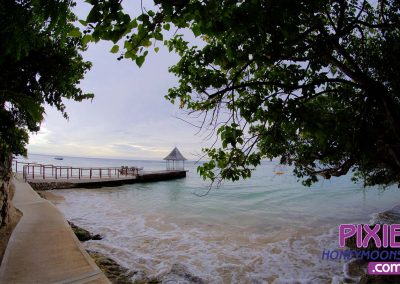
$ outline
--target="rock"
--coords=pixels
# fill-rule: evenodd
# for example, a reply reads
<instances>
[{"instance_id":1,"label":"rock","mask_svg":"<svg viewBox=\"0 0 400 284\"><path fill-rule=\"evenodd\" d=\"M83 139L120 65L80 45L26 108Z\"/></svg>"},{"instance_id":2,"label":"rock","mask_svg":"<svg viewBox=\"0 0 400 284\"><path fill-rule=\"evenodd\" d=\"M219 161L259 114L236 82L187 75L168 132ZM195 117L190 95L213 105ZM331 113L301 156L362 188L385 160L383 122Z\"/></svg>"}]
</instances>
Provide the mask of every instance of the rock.
<instances>
[{"instance_id":1,"label":"rock","mask_svg":"<svg viewBox=\"0 0 400 284\"><path fill-rule=\"evenodd\" d=\"M98 234L94 235L88 231L82 228L77 226L73 223L69 221L68 222L72 229L75 234L80 241L83 242L90 240L101 240L102 238L102 236Z\"/></svg>"},{"instance_id":2,"label":"rock","mask_svg":"<svg viewBox=\"0 0 400 284\"><path fill-rule=\"evenodd\" d=\"M12 171L11 167L12 161L12 155L3 149L0 149L0 264L9 239L13 230L22 214L16 210L11 201L13 197L15 191L15 187L11 179L12 177Z\"/></svg>"},{"instance_id":3,"label":"rock","mask_svg":"<svg viewBox=\"0 0 400 284\"><path fill-rule=\"evenodd\" d=\"M385 259L378 259L370 260L364 259L362 260L353 260L349 263L348 268L349 269L348 274L351 276L360 277L359 283L365 284L374 283L389 283L400 283L400 275L370 275L366 274L367 266L369 261L390 261ZM377 214L375 214L374 218L370 222L370 227L372 227L376 224L387 224L400 223L400 204L391 209ZM389 252L394 251L398 253L399 249L390 247L386 248L377 248L374 241L370 241L367 248L358 248L356 245L356 235L346 240L346 246L352 250L365 251L375 251L373 250L382 251L384 250ZM382 229L376 234L382 239ZM365 233L363 233L363 237L365 237Z\"/></svg>"},{"instance_id":4,"label":"rock","mask_svg":"<svg viewBox=\"0 0 400 284\"><path fill-rule=\"evenodd\" d=\"M130 278L135 274L127 269L123 267L113 260L98 252L88 250L89 255L93 258L95 262L100 268L104 273L109 280L113 283L124 284L131 284L135 283Z\"/></svg>"},{"instance_id":5,"label":"rock","mask_svg":"<svg viewBox=\"0 0 400 284\"><path fill-rule=\"evenodd\" d=\"M364 275L367 267L367 262L359 259L353 259L348 263L347 268L347 275L352 278L358 278Z\"/></svg>"},{"instance_id":6,"label":"rock","mask_svg":"<svg viewBox=\"0 0 400 284\"><path fill-rule=\"evenodd\" d=\"M178 283L181 284L201 284L205 283L205 281L199 277L192 275L189 271L187 267L181 264L173 264L171 268L170 272L169 272L161 278L161 283L166 284Z\"/></svg>"},{"instance_id":7,"label":"rock","mask_svg":"<svg viewBox=\"0 0 400 284\"><path fill-rule=\"evenodd\" d=\"M33 180L29 180L28 182L32 188L36 191L41 191L58 189L62 189L73 188L74 186L74 184L70 182L59 181L55 182L51 182L49 181L45 182L41 182Z\"/></svg>"},{"instance_id":8,"label":"rock","mask_svg":"<svg viewBox=\"0 0 400 284\"><path fill-rule=\"evenodd\" d=\"M1 149L0 156L0 228L4 227L10 223L10 217L9 217L11 205L11 201L13 194L13 188L10 182L12 176L11 165L12 161L12 157L11 153L6 153Z\"/></svg>"},{"instance_id":9,"label":"rock","mask_svg":"<svg viewBox=\"0 0 400 284\"><path fill-rule=\"evenodd\" d=\"M103 237L101 235L97 234L92 236L92 240L101 240Z\"/></svg>"},{"instance_id":10,"label":"rock","mask_svg":"<svg viewBox=\"0 0 400 284\"><path fill-rule=\"evenodd\" d=\"M98 252L88 250L89 255L93 258L95 262L100 268L104 273L111 283L120 284L157 284L162 283L157 279L152 279L147 277L143 271L130 271L126 268L120 265L115 261L113 259L106 256Z\"/></svg>"},{"instance_id":11,"label":"rock","mask_svg":"<svg viewBox=\"0 0 400 284\"><path fill-rule=\"evenodd\" d=\"M375 215L372 221L372 223L381 224L395 224L399 222L400 220L400 205L397 205L392 208L392 209L376 214Z\"/></svg>"},{"instance_id":12,"label":"rock","mask_svg":"<svg viewBox=\"0 0 400 284\"><path fill-rule=\"evenodd\" d=\"M400 280L398 275L369 275L367 274L363 276L360 281L359 284L391 284L391 283L395 284L399 283Z\"/></svg>"}]
</instances>

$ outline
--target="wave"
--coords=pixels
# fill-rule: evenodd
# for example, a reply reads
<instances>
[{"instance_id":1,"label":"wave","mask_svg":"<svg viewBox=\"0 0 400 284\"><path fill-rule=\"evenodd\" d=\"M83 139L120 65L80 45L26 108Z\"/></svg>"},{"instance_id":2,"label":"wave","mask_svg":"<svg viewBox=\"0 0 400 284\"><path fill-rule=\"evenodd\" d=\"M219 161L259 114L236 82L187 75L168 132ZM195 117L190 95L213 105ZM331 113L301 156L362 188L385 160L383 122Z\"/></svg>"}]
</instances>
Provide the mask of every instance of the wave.
<instances>
[{"instance_id":1,"label":"wave","mask_svg":"<svg viewBox=\"0 0 400 284\"><path fill-rule=\"evenodd\" d=\"M337 244L337 231L326 226L287 226L286 222L260 228L259 223L234 225L230 223L213 220L207 220L202 217L188 214L175 215L168 211L152 210L140 212L129 206L129 202L124 204L103 191L88 190L84 192L77 190L59 191L66 200L58 205L67 218L78 225L104 237L102 241L90 241L83 244L87 249L94 250L114 258L122 265L134 271L143 271L147 275L158 278L171 277L171 269L180 265L186 267L188 273L209 283L328 283L341 279L343 263L331 261L321 261L322 249L335 249Z\"/></svg>"}]
</instances>

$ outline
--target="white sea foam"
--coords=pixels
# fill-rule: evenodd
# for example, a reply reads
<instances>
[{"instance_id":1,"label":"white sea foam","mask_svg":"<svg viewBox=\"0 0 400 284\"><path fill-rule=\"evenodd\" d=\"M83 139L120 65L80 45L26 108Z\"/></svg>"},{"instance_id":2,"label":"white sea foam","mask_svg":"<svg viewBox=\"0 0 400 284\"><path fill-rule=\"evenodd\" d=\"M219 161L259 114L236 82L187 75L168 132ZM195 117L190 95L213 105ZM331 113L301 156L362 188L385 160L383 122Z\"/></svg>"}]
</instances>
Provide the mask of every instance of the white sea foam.
<instances>
[{"instance_id":1,"label":"white sea foam","mask_svg":"<svg viewBox=\"0 0 400 284\"><path fill-rule=\"evenodd\" d=\"M328 283L342 274L343 263L332 261L321 261L322 249L336 249L337 232L326 227L311 228L306 226L293 228L284 226L260 229L256 226L247 226L241 223L236 226L222 221L211 223L199 217L173 215L170 211L162 212L155 210L139 213L133 208L110 197L111 193L99 190L65 190L58 193L65 197L65 202L58 205L66 217L78 225L105 236L103 240L85 242L85 247L109 255L125 266L135 271L141 270L152 276L162 276L168 272L174 263L184 264L192 274L202 278L211 283Z\"/></svg>"}]
</instances>

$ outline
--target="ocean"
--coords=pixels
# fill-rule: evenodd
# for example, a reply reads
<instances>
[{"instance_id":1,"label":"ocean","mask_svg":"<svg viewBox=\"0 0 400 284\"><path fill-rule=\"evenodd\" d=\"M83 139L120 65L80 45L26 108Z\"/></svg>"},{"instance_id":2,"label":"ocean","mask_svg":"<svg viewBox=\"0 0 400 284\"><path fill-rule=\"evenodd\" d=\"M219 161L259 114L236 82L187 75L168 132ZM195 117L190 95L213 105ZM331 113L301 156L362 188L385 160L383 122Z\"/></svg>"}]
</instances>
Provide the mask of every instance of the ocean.
<instances>
[{"instance_id":1,"label":"ocean","mask_svg":"<svg viewBox=\"0 0 400 284\"><path fill-rule=\"evenodd\" d=\"M322 260L323 250L338 250L338 225L345 223L368 223L376 214L398 205L399 189L395 186L385 188L363 188L361 183L353 183L349 176L320 181L311 187L303 187L288 167L281 168L283 175L276 175L277 162L266 161L254 172L251 179L233 183L228 181L208 192L210 183L201 179L196 172L197 163L186 162L187 177L178 180L92 189L68 189L54 191L58 195L63 196L65 200L56 204L68 220L92 232L103 236L103 240L83 242L84 248L104 253L132 271L139 271L151 277L161 277L169 272L172 266L178 264L184 267L188 274L201 278L207 283L340 283L346 278L351 278L344 260ZM50 156L30 154L28 161L40 163L73 166L140 166L147 170L165 169L164 161L143 161L66 157L60 162Z\"/></svg>"}]
</instances>

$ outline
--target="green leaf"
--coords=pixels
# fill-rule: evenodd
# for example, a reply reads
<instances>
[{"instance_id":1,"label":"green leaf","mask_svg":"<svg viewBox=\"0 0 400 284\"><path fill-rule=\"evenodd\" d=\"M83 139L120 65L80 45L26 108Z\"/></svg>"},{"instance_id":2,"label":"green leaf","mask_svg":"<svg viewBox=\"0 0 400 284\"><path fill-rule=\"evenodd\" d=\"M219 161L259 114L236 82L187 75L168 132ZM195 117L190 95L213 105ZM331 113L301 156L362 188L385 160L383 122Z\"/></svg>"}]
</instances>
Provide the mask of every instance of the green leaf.
<instances>
[{"instance_id":1,"label":"green leaf","mask_svg":"<svg viewBox=\"0 0 400 284\"><path fill-rule=\"evenodd\" d=\"M67 34L71 37L81 37L81 33L79 29L80 28L74 27L69 31L69 34Z\"/></svg>"},{"instance_id":2,"label":"green leaf","mask_svg":"<svg viewBox=\"0 0 400 284\"><path fill-rule=\"evenodd\" d=\"M159 47L155 47L154 50L157 54L159 50Z\"/></svg>"},{"instance_id":3,"label":"green leaf","mask_svg":"<svg viewBox=\"0 0 400 284\"><path fill-rule=\"evenodd\" d=\"M90 68L91 64L83 59L81 52L83 48L83 33L78 29L86 23L77 19L73 12L74 1L50 1L35 0L31 1L2 1L0 5L0 20L1 24L0 41L1 48L0 57L0 122L0 157L11 154L26 154L26 145L29 139L28 132L36 132L40 130L40 124L43 120L46 106L60 111L63 117L67 118L66 107L64 103L68 100L80 101L89 97L84 94L80 88L80 83L86 73Z\"/></svg>"},{"instance_id":4,"label":"green leaf","mask_svg":"<svg viewBox=\"0 0 400 284\"><path fill-rule=\"evenodd\" d=\"M352 166L369 185L378 184L400 183L400 165L393 162L393 155L399 159L400 132L399 63L398 1L385 1L385 9L381 10L368 3L377 1L331 1L334 5L327 5L327 1L262 1L253 0L247 1L157 1L157 12L145 11L132 21L117 0L113 1L88 0L93 6L87 19L92 25L88 26L96 40L119 40L121 36L127 36L124 56L134 61L140 68L145 60L145 51L152 48L158 53L159 48L152 47L155 41L163 41L169 51L175 51L180 58L169 70L178 78L176 86L168 91L167 98L191 112L202 112L213 113L211 121L204 121L205 126L220 114L232 119L221 123L226 127L217 127L223 149L219 151L207 151L208 157L216 162L222 178L236 180L250 176L249 166L259 164L261 159L280 157L281 161L294 166L294 173L299 177L311 177L306 181L308 185L316 180L314 172L326 168L326 177L346 174ZM180 35L167 32L174 27L181 29L189 27L196 37L201 37L203 43L195 47L184 41ZM198 170L203 177L213 177L210 164L206 164ZM19 47L15 53L20 58L29 51L29 47ZM354 17L359 17L361 24L354 28ZM236 116L241 125L231 123ZM386 19L387 25L380 26L382 19ZM250 153L243 153L244 149L249 149ZM383 94L378 99L375 93ZM191 98L192 93L200 94ZM362 8L356 3L363 3ZM328 21L329 14L333 19Z\"/></svg>"},{"instance_id":5,"label":"green leaf","mask_svg":"<svg viewBox=\"0 0 400 284\"><path fill-rule=\"evenodd\" d=\"M155 33L154 36L155 39L161 41L163 40L163 35L160 33Z\"/></svg>"},{"instance_id":6,"label":"green leaf","mask_svg":"<svg viewBox=\"0 0 400 284\"><path fill-rule=\"evenodd\" d=\"M136 28L138 26L137 21L136 19L133 19L130 24L130 28Z\"/></svg>"},{"instance_id":7,"label":"green leaf","mask_svg":"<svg viewBox=\"0 0 400 284\"><path fill-rule=\"evenodd\" d=\"M170 25L171 24L167 23L163 25L163 29L169 31L170 29Z\"/></svg>"},{"instance_id":8,"label":"green leaf","mask_svg":"<svg viewBox=\"0 0 400 284\"><path fill-rule=\"evenodd\" d=\"M92 40L92 36L88 34L87 34L83 36L82 40L82 44L85 45L86 45Z\"/></svg>"},{"instance_id":9,"label":"green leaf","mask_svg":"<svg viewBox=\"0 0 400 284\"><path fill-rule=\"evenodd\" d=\"M100 20L101 16L101 14L99 10L100 9L98 5L95 5L91 10L88 15L86 21L88 23L95 23Z\"/></svg>"},{"instance_id":10,"label":"green leaf","mask_svg":"<svg viewBox=\"0 0 400 284\"><path fill-rule=\"evenodd\" d=\"M115 45L111 48L110 52L113 53L117 53L119 50L119 45Z\"/></svg>"},{"instance_id":11,"label":"green leaf","mask_svg":"<svg viewBox=\"0 0 400 284\"><path fill-rule=\"evenodd\" d=\"M135 61L138 67L141 67L143 64L145 60L145 56L141 56L137 57Z\"/></svg>"},{"instance_id":12,"label":"green leaf","mask_svg":"<svg viewBox=\"0 0 400 284\"><path fill-rule=\"evenodd\" d=\"M200 26L198 25L193 25L191 29L192 29L193 32L196 37L200 35L201 35L202 31L201 33Z\"/></svg>"}]
</instances>

